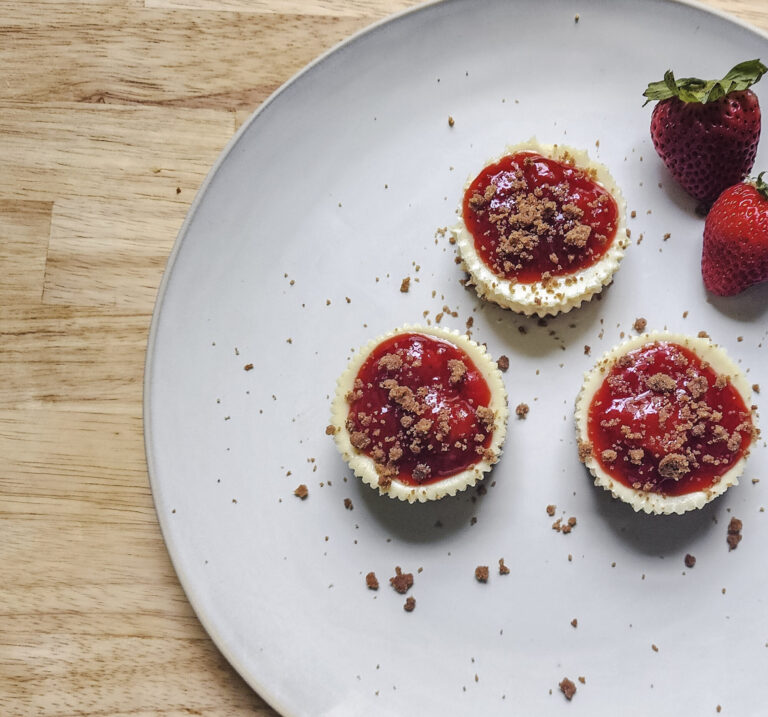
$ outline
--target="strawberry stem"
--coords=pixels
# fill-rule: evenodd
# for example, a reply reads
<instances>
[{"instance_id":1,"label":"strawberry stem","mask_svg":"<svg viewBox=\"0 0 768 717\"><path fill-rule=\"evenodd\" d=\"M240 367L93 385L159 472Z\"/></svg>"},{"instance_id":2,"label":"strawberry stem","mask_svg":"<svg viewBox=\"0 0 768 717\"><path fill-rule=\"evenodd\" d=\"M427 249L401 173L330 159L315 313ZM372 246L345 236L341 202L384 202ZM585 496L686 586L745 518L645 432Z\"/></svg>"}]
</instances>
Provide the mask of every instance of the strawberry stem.
<instances>
[{"instance_id":1,"label":"strawberry stem","mask_svg":"<svg viewBox=\"0 0 768 717\"><path fill-rule=\"evenodd\" d=\"M764 171L759 173L756 179L752 180L752 184L753 184L760 195L768 202L768 183L763 180L763 175L767 173Z\"/></svg>"},{"instance_id":2,"label":"strawberry stem","mask_svg":"<svg viewBox=\"0 0 768 717\"><path fill-rule=\"evenodd\" d=\"M703 103L713 102L732 92L746 90L760 80L768 69L759 59L755 59L742 62L734 66L722 79L705 81L698 78L675 78L672 70L667 70L662 81L649 83L643 95L647 98L645 104L651 101L660 101L675 97L686 103Z\"/></svg>"}]
</instances>

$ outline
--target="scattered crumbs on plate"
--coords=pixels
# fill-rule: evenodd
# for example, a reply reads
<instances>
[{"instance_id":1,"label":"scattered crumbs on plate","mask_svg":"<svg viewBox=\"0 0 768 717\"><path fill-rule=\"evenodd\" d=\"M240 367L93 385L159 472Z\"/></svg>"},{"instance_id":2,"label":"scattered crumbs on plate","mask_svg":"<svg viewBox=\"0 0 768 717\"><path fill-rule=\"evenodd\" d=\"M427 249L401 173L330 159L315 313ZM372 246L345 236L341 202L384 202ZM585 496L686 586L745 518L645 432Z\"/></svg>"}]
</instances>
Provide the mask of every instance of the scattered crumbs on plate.
<instances>
[{"instance_id":1,"label":"scattered crumbs on plate","mask_svg":"<svg viewBox=\"0 0 768 717\"><path fill-rule=\"evenodd\" d=\"M727 543L729 547L729 552L737 548L738 544L741 542L742 538L741 532L743 525L742 521L736 517L732 517L727 528Z\"/></svg>"},{"instance_id":2,"label":"scattered crumbs on plate","mask_svg":"<svg viewBox=\"0 0 768 717\"><path fill-rule=\"evenodd\" d=\"M566 677L564 677L558 685L561 691L565 697L569 702L573 697L577 690L575 685L573 681Z\"/></svg>"},{"instance_id":3,"label":"scattered crumbs on plate","mask_svg":"<svg viewBox=\"0 0 768 717\"><path fill-rule=\"evenodd\" d=\"M413 584L413 577L412 573L403 573L399 565L395 567L395 576L391 577L389 581L394 590L399 593L402 594L406 593Z\"/></svg>"}]
</instances>

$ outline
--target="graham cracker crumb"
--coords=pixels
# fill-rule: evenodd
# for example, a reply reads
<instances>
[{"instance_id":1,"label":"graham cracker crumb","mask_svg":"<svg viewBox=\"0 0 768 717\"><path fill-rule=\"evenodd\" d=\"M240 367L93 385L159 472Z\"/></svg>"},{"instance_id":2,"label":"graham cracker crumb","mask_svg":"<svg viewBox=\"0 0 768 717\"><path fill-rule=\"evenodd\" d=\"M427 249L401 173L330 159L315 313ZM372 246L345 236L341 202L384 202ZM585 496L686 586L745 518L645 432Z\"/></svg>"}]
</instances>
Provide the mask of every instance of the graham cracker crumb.
<instances>
[{"instance_id":1,"label":"graham cracker crumb","mask_svg":"<svg viewBox=\"0 0 768 717\"><path fill-rule=\"evenodd\" d=\"M349 510L353 510L353 505L351 499L347 498L344 498L344 505L345 509Z\"/></svg>"},{"instance_id":2,"label":"graham cracker crumb","mask_svg":"<svg viewBox=\"0 0 768 717\"><path fill-rule=\"evenodd\" d=\"M551 505L547 505L546 509L547 515L551 517L555 514L556 510L556 506L553 504L549 504Z\"/></svg>"},{"instance_id":3,"label":"graham cracker crumb","mask_svg":"<svg viewBox=\"0 0 768 717\"><path fill-rule=\"evenodd\" d=\"M640 317L635 319L633 324L633 328L637 333L641 333L646 330L647 323L647 319Z\"/></svg>"},{"instance_id":4,"label":"graham cracker crumb","mask_svg":"<svg viewBox=\"0 0 768 717\"><path fill-rule=\"evenodd\" d=\"M481 566L476 566L475 573L475 577L477 581L483 583L487 583L489 575L489 570L488 566Z\"/></svg>"},{"instance_id":5,"label":"graham cracker crumb","mask_svg":"<svg viewBox=\"0 0 768 717\"><path fill-rule=\"evenodd\" d=\"M510 364L509 359L506 355L501 355L497 360L498 367L502 372L506 372L508 369Z\"/></svg>"},{"instance_id":6,"label":"graham cracker crumb","mask_svg":"<svg viewBox=\"0 0 768 717\"><path fill-rule=\"evenodd\" d=\"M684 559L684 563L687 568L693 568L696 563L696 557L690 554L686 554Z\"/></svg>"},{"instance_id":7,"label":"graham cracker crumb","mask_svg":"<svg viewBox=\"0 0 768 717\"><path fill-rule=\"evenodd\" d=\"M743 525L742 521L738 518L732 517L729 523L727 531L727 542L729 547L729 551L736 549L742 538L741 532Z\"/></svg>"},{"instance_id":8,"label":"graham cracker crumb","mask_svg":"<svg viewBox=\"0 0 768 717\"><path fill-rule=\"evenodd\" d=\"M403 573L400 567L397 565L395 569L396 575L390 578L389 581L395 591L404 595L413 584L413 577L412 573Z\"/></svg>"},{"instance_id":9,"label":"graham cracker crumb","mask_svg":"<svg viewBox=\"0 0 768 717\"><path fill-rule=\"evenodd\" d=\"M455 123L455 121L453 117L449 115L448 119L448 123L449 127L453 127Z\"/></svg>"},{"instance_id":10,"label":"graham cracker crumb","mask_svg":"<svg viewBox=\"0 0 768 717\"><path fill-rule=\"evenodd\" d=\"M579 675L578 680L581 684L585 684L586 682L586 680L584 676L580 676Z\"/></svg>"},{"instance_id":11,"label":"graham cracker crumb","mask_svg":"<svg viewBox=\"0 0 768 717\"><path fill-rule=\"evenodd\" d=\"M656 373L648 378L646 381L646 385L652 390L658 392L667 393L675 390L677 385L674 379L669 375L662 373Z\"/></svg>"},{"instance_id":12,"label":"graham cracker crumb","mask_svg":"<svg viewBox=\"0 0 768 717\"><path fill-rule=\"evenodd\" d=\"M580 462L586 462L586 460L592 456L593 447L591 443L592 442L580 440L578 442L578 454Z\"/></svg>"},{"instance_id":13,"label":"graham cracker crumb","mask_svg":"<svg viewBox=\"0 0 768 717\"><path fill-rule=\"evenodd\" d=\"M379 586L378 580L374 572L372 571L366 574L366 584L369 590L378 590Z\"/></svg>"},{"instance_id":14,"label":"graham cracker crumb","mask_svg":"<svg viewBox=\"0 0 768 717\"><path fill-rule=\"evenodd\" d=\"M405 293L409 292L410 282L411 281L410 277L405 277L401 282L400 288L400 292Z\"/></svg>"},{"instance_id":15,"label":"graham cracker crumb","mask_svg":"<svg viewBox=\"0 0 768 717\"><path fill-rule=\"evenodd\" d=\"M519 419L525 419L528 414L530 409L527 403L521 403L516 406L515 412Z\"/></svg>"},{"instance_id":16,"label":"graham cracker crumb","mask_svg":"<svg viewBox=\"0 0 768 717\"><path fill-rule=\"evenodd\" d=\"M506 566L504 562L504 558L503 557L499 559L499 574L502 575L506 575L510 573L510 569Z\"/></svg>"},{"instance_id":17,"label":"graham cracker crumb","mask_svg":"<svg viewBox=\"0 0 768 717\"><path fill-rule=\"evenodd\" d=\"M411 612L415 609L416 603L415 599L411 596L407 597L405 602L403 608L406 612Z\"/></svg>"},{"instance_id":18,"label":"graham cracker crumb","mask_svg":"<svg viewBox=\"0 0 768 717\"><path fill-rule=\"evenodd\" d=\"M559 688L569 702L573 697L577 690L576 685L569 679L566 676L559 684Z\"/></svg>"},{"instance_id":19,"label":"graham cracker crumb","mask_svg":"<svg viewBox=\"0 0 768 717\"><path fill-rule=\"evenodd\" d=\"M578 626L578 622L577 618L573 618L575 619L572 619L570 624L575 628L579 627Z\"/></svg>"},{"instance_id":20,"label":"graham cracker crumb","mask_svg":"<svg viewBox=\"0 0 768 717\"><path fill-rule=\"evenodd\" d=\"M249 371L253 370L254 366L254 364L253 363L249 363L245 365L244 368L245 371Z\"/></svg>"},{"instance_id":21,"label":"graham cracker crumb","mask_svg":"<svg viewBox=\"0 0 768 717\"><path fill-rule=\"evenodd\" d=\"M676 453L666 455L659 463L658 468L659 476L677 481L685 475L690 472L689 460L684 455Z\"/></svg>"},{"instance_id":22,"label":"graham cracker crumb","mask_svg":"<svg viewBox=\"0 0 768 717\"><path fill-rule=\"evenodd\" d=\"M294 491L294 495L298 497L303 500L307 498L308 494L308 487L304 484L300 484Z\"/></svg>"},{"instance_id":23,"label":"graham cracker crumb","mask_svg":"<svg viewBox=\"0 0 768 717\"><path fill-rule=\"evenodd\" d=\"M334 425L330 424L326 427L325 431L326 435L335 435L336 431L336 427Z\"/></svg>"}]
</instances>

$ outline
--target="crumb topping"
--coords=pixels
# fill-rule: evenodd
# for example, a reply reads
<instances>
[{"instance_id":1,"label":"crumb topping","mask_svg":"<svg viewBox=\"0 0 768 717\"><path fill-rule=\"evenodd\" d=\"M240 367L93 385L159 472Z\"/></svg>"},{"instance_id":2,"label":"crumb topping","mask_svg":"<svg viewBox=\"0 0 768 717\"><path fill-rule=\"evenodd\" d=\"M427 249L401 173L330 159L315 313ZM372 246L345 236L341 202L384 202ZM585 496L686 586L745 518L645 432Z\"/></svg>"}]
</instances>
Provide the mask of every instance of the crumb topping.
<instances>
[{"instance_id":1,"label":"crumb topping","mask_svg":"<svg viewBox=\"0 0 768 717\"><path fill-rule=\"evenodd\" d=\"M395 477L409 484L421 484L449 476L481 461L496 462L497 457L489 448L496 427L497 415L489 406L491 394L484 377L462 350L446 341L422 334L398 334L377 347L362 366L347 398L349 409L346 425L352 446L373 459L379 478L379 487L386 488Z\"/></svg>"},{"instance_id":2,"label":"crumb topping","mask_svg":"<svg viewBox=\"0 0 768 717\"><path fill-rule=\"evenodd\" d=\"M366 574L366 584L369 590L378 590L379 586L378 580L374 572L372 571Z\"/></svg>"},{"instance_id":3,"label":"crumb topping","mask_svg":"<svg viewBox=\"0 0 768 717\"><path fill-rule=\"evenodd\" d=\"M411 612L415 609L416 603L415 599L411 596L407 597L405 602L403 608L406 612Z\"/></svg>"},{"instance_id":4,"label":"crumb topping","mask_svg":"<svg viewBox=\"0 0 768 717\"><path fill-rule=\"evenodd\" d=\"M645 331L647 324L647 319L640 317L636 318L633 324L633 328L637 333L641 333Z\"/></svg>"},{"instance_id":5,"label":"crumb topping","mask_svg":"<svg viewBox=\"0 0 768 717\"><path fill-rule=\"evenodd\" d=\"M308 487L304 484L299 484L294 491L294 495L299 498L303 500L307 498L308 494Z\"/></svg>"},{"instance_id":6,"label":"crumb topping","mask_svg":"<svg viewBox=\"0 0 768 717\"><path fill-rule=\"evenodd\" d=\"M488 581L489 574L489 570L488 566L483 566L481 565L476 567L475 572L475 578L478 582L485 583Z\"/></svg>"},{"instance_id":7,"label":"crumb topping","mask_svg":"<svg viewBox=\"0 0 768 717\"><path fill-rule=\"evenodd\" d=\"M546 284L548 278L571 273L598 260L615 236L618 210L609 193L595 182L592 173L576 168L571 157L562 162L528 151L511 155L488 167L474 180L465 198L464 218L485 261L494 273L508 279L518 278L522 281L542 281Z\"/></svg>"},{"instance_id":8,"label":"crumb topping","mask_svg":"<svg viewBox=\"0 0 768 717\"><path fill-rule=\"evenodd\" d=\"M751 415L727 377L717 373L691 351L677 344L665 342L652 342L623 355L607 368L603 382L594 395L589 410L589 437L598 444L595 455L608 473L633 489L675 495L696 490L707 490L744 453L753 435ZM582 442L579 447L579 455L582 461L590 455Z\"/></svg>"},{"instance_id":9,"label":"crumb topping","mask_svg":"<svg viewBox=\"0 0 768 717\"><path fill-rule=\"evenodd\" d=\"M516 415L521 419L525 419L528 414L530 409L527 403L521 403L516 406L515 411Z\"/></svg>"},{"instance_id":10,"label":"crumb topping","mask_svg":"<svg viewBox=\"0 0 768 717\"><path fill-rule=\"evenodd\" d=\"M510 363L509 358L505 355L501 355L497 360L497 364L499 368L502 372L506 372L509 368Z\"/></svg>"}]
</instances>

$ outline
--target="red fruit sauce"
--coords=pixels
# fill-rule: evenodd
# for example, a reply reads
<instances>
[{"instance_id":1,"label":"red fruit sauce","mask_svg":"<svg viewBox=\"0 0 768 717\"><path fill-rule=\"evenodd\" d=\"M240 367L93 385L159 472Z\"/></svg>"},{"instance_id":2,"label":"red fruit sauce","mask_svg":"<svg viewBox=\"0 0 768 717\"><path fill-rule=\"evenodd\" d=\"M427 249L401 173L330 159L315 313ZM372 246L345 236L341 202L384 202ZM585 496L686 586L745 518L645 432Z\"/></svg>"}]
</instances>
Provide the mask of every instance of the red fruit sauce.
<instances>
[{"instance_id":1,"label":"red fruit sauce","mask_svg":"<svg viewBox=\"0 0 768 717\"><path fill-rule=\"evenodd\" d=\"M479 462L491 441L493 426L489 407L491 391L484 377L464 351L448 341L433 336L416 333L402 333L382 341L369 355L359 370L353 391L348 395L349 407L347 426L355 447L376 461L378 467L388 466L390 478L396 478L408 485L424 485L454 475Z\"/></svg>"},{"instance_id":2,"label":"red fruit sauce","mask_svg":"<svg viewBox=\"0 0 768 717\"><path fill-rule=\"evenodd\" d=\"M595 457L605 472L626 486L672 496L708 489L747 452L753 433L751 414L738 391L692 351L675 343L655 342L629 352L612 367L589 406L588 433Z\"/></svg>"},{"instance_id":3,"label":"red fruit sauce","mask_svg":"<svg viewBox=\"0 0 768 717\"><path fill-rule=\"evenodd\" d=\"M465 192L463 204L463 220L474 240L476 250L486 265L498 276L523 283L539 282L549 277L573 274L596 263L609 248L616 234L619 212L616 202L608 191L593 179L590 173L567 162L544 157L536 152L522 151L505 157L483 169Z\"/></svg>"}]
</instances>

